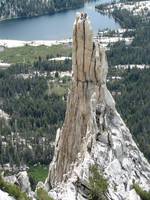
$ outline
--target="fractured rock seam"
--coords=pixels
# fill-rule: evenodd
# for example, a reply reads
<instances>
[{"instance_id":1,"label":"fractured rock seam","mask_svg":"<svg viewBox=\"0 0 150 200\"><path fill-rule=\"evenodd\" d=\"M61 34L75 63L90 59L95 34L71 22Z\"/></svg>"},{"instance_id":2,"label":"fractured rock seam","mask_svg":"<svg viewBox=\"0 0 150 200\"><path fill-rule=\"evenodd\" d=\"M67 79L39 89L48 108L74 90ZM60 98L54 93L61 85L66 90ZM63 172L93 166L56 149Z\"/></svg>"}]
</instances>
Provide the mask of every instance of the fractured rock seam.
<instances>
[{"instance_id":1,"label":"fractured rock seam","mask_svg":"<svg viewBox=\"0 0 150 200\"><path fill-rule=\"evenodd\" d=\"M73 37L73 51L72 58L73 74L72 83L67 102L67 109L64 123L62 129L57 131L55 150L54 158L50 166L49 173L46 183L47 188L50 189L51 196L56 200L87 200L86 196L87 192L88 184L90 173L90 168L94 163L103 172L109 183L107 196L109 200L140 200L140 197L138 196L133 188L133 181L135 181L145 190L150 190L150 166L148 162L144 157L133 140L131 134L118 113L115 107L115 103L106 85L106 79L108 67L105 51L100 47L98 43L93 41L93 36L89 19L85 14L79 14L76 19L74 26Z\"/></svg>"}]
</instances>

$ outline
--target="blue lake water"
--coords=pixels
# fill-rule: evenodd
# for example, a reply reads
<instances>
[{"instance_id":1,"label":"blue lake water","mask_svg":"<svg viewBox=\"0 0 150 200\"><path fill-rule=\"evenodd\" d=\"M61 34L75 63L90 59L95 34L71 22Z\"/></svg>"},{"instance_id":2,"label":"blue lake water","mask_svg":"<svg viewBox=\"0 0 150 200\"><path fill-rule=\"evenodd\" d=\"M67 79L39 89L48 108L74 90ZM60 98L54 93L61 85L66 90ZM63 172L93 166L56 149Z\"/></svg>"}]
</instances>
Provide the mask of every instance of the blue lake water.
<instances>
[{"instance_id":1,"label":"blue lake water","mask_svg":"<svg viewBox=\"0 0 150 200\"><path fill-rule=\"evenodd\" d=\"M105 0L98 0L93 2L85 3L85 4L83 8L72 10L62 12L51 15L48 15L30 18L21 19L17 19L2 21L0 23L0 39L5 39L26 40L57 40L70 38L72 35L72 28L76 13L77 12L86 12L89 16L92 22L93 30L94 28L94 33L96 34L99 29L109 28L111 29L115 29L119 28L119 24L115 22L115 20L114 19L110 17L105 15L105 16L95 11L95 5L107 1Z\"/></svg>"}]
</instances>

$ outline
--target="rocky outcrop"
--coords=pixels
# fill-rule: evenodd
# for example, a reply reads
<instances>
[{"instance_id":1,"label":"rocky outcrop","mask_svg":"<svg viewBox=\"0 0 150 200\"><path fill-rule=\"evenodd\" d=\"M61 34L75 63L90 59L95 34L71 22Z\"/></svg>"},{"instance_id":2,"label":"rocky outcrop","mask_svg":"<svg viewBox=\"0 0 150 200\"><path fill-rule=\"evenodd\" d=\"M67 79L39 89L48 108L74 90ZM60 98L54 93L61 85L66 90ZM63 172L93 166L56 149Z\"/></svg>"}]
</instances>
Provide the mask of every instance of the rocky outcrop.
<instances>
[{"instance_id":1,"label":"rocky outcrop","mask_svg":"<svg viewBox=\"0 0 150 200\"><path fill-rule=\"evenodd\" d=\"M93 41L93 36L90 22L86 14L78 14L74 23L73 40L73 72L72 85L68 97L67 108L64 125L61 130L58 130L56 139L55 152L53 160L50 166L49 173L46 183L47 189L50 190L49 194L55 198L53 199L70 200L78 200L87 199L86 192L89 180L90 168L93 164L97 164L99 168L107 179L109 184L108 189L107 198L115 200L137 200L141 198L136 193L132 186L134 182L138 183L143 189L148 190L150 189L150 165L144 157L133 140L131 134L116 110L114 101L106 86L106 79L108 67L105 51L98 43Z\"/></svg>"},{"instance_id":2,"label":"rocky outcrop","mask_svg":"<svg viewBox=\"0 0 150 200\"><path fill-rule=\"evenodd\" d=\"M34 199L34 192L32 192L30 183L28 175L26 171L21 171L23 172L20 172L17 174L9 176L3 177L6 182L13 184L18 185L22 191L23 192L27 193L27 195L33 199Z\"/></svg>"},{"instance_id":3,"label":"rocky outcrop","mask_svg":"<svg viewBox=\"0 0 150 200\"><path fill-rule=\"evenodd\" d=\"M27 193L28 194L32 193L31 192L31 187L28 175L26 171L22 171L24 172L19 172L17 175L17 179L20 187L22 191Z\"/></svg>"},{"instance_id":4,"label":"rocky outcrop","mask_svg":"<svg viewBox=\"0 0 150 200\"><path fill-rule=\"evenodd\" d=\"M0 200L15 200L13 197L9 196L9 194L5 192L4 193L1 189L0 192Z\"/></svg>"}]
</instances>

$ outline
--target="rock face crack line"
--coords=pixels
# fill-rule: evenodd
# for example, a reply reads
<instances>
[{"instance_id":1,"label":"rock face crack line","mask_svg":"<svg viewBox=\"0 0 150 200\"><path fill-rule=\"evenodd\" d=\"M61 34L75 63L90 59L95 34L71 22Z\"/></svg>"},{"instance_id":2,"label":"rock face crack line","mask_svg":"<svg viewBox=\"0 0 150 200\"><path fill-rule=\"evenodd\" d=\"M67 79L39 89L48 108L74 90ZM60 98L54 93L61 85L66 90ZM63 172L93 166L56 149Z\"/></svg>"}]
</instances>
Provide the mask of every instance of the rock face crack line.
<instances>
[{"instance_id":1,"label":"rock face crack line","mask_svg":"<svg viewBox=\"0 0 150 200\"><path fill-rule=\"evenodd\" d=\"M108 68L105 50L99 46L98 42L94 41L91 29L91 24L87 15L82 13L78 14L74 25L73 38L73 52L72 56L73 64L73 78L67 102L67 109L63 126L59 132L59 141L57 138L54 157L49 169L49 175L46 181L49 189L52 185L52 189L48 193L56 200L87 200L89 191L87 187L89 185L90 169L92 165L96 165L98 169L107 180L108 184L107 196L111 199L120 200L139 200L139 197L133 189L133 179L146 191L150 190L150 165L138 148L133 139L131 134L118 113L115 107L115 103L111 94L108 90L106 84L107 69ZM77 185L76 186L77 180L80 180Z\"/></svg>"},{"instance_id":2,"label":"rock face crack line","mask_svg":"<svg viewBox=\"0 0 150 200\"><path fill-rule=\"evenodd\" d=\"M85 27L85 19L83 22L83 74L84 78L83 76L84 80L86 80L85 71L85 42L86 38Z\"/></svg>"},{"instance_id":3,"label":"rock face crack line","mask_svg":"<svg viewBox=\"0 0 150 200\"><path fill-rule=\"evenodd\" d=\"M77 23L75 26L75 44L76 42L75 51L76 56L77 54L78 47L77 36ZM78 82L78 68L77 55L76 57L76 76Z\"/></svg>"}]
</instances>

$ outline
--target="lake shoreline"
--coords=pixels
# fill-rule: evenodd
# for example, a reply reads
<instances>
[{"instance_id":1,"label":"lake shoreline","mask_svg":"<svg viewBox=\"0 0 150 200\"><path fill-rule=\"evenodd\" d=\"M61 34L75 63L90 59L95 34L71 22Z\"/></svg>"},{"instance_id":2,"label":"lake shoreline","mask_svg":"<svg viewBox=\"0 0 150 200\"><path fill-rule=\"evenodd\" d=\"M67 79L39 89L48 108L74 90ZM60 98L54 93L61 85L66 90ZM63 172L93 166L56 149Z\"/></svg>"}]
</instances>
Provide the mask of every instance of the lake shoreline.
<instances>
[{"instance_id":1,"label":"lake shoreline","mask_svg":"<svg viewBox=\"0 0 150 200\"><path fill-rule=\"evenodd\" d=\"M77 12L83 12L87 13L90 18L92 22L92 26L94 31L94 34L97 34L98 30L101 29L105 29L107 28L112 29L116 29L120 27L120 25L114 21L114 19L107 16L102 15L99 13L95 11L95 5L96 5L101 2L102 0L98 0L96 1L91 1L84 4L84 6L79 5L81 6L78 8L72 9L62 10L51 15L45 15L33 17L20 18L16 18L8 20L3 20L3 22L0 22L0 39L9 40L21 40L25 41L38 40L60 40L70 38L72 37L72 25L74 21ZM103 1L107 1L108 0L104 0Z\"/></svg>"},{"instance_id":2,"label":"lake shoreline","mask_svg":"<svg viewBox=\"0 0 150 200\"><path fill-rule=\"evenodd\" d=\"M49 46L49 47L54 45L58 45L72 43L72 39L56 40L31 40L27 41L19 40L14 40L0 39L0 47L9 48L22 47L27 45L32 46L40 46L44 45L45 46Z\"/></svg>"},{"instance_id":3,"label":"lake shoreline","mask_svg":"<svg viewBox=\"0 0 150 200\"><path fill-rule=\"evenodd\" d=\"M48 16L46 15L50 16L54 15L58 13L64 12L72 10L80 9L80 8L84 7L84 3L83 5L75 7L69 8L55 9L56 10L50 13L51 12L49 12L37 15L35 14L36 15L26 16L14 16L6 18L0 18L0 22L6 21L10 21L20 19L20 20L23 19L38 18L36 17Z\"/></svg>"}]
</instances>

